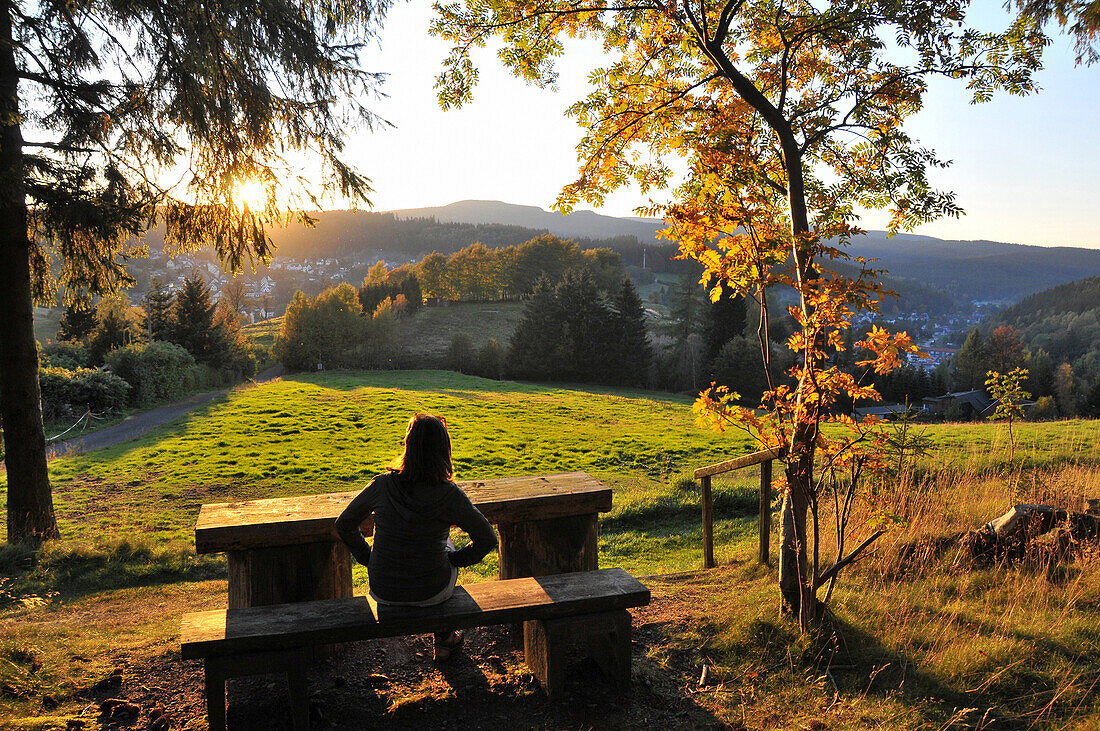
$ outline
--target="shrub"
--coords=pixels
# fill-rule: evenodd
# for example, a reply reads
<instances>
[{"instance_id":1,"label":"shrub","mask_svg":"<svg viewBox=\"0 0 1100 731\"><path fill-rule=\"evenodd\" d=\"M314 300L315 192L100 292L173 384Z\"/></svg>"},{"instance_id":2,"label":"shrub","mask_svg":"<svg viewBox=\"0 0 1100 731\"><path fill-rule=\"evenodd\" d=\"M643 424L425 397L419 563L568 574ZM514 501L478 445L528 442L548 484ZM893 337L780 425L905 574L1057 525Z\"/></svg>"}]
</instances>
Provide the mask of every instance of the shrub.
<instances>
[{"instance_id":1,"label":"shrub","mask_svg":"<svg viewBox=\"0 0 1100 731\"><path fill-rule=\"evenodd\" d=\"M194 378L191 372L196 360L182 347L173 343L154 341L147 344L131 345L110 352L106 358L110 370L130 384L129 402L134 405L147 405L181 397L188 391Z\"/></svg>"},{"instance_id":2,"label":"shrub","mask_svg":"<svg viewBox=\"0 0 1100 731\"><path fill-rule=\"evenodd\" d=\"M47 344L41 351L40 361L43 367L56 367L71 370L88 366L88 354L85 345L75 341L63 341Z\"/></svg>"},{"instance_id":3,"label":"shrub","mask_svg":"<svg viewBox=\"0 0 1100 731\"><path fill-rule=\"evenodd\" d=\"M1029 419L1036 421L1044 421L1057 419L1058 415L1057 406L1052 396L1042 396L1037 401L1028 414Z\"/></svg>"},{"instance_id":4,"label":"shrub","mask_svg":"<svg viewBox=\"0 0 1100 731\"><path fill-rule=\"evenodd\" d=\"M503 376L505 361L505 351L496 339L489 339L482 347L478 353L477 366L478 375L496 380L500 380Z\"/></svg>"},{"instance_id":5,"label":"shrub","mask_svg":"<svg viewBox=\"0 0 1100 731\"><path fill-rule=\"evenodd\" d=\"M43 414L46 419L64 418L78 415L88 410L101 413L114 413L125 405L130 386L125 380L109 372L92 369L70 369L51 367L40 369L39 375Z\"/></svg>"},{"instance_id":6,"label":"shrub","mask_svg":"<svg viewBox=\"0 0 1100 731\"><path fill-rule=\"evenodd\" d=\"M476 355L470 337L464 333L455 333L452 337L448 346L445 357L445 364L448 369L462 373L470 373L475 363Z\"/></svg>"}]
</instances>

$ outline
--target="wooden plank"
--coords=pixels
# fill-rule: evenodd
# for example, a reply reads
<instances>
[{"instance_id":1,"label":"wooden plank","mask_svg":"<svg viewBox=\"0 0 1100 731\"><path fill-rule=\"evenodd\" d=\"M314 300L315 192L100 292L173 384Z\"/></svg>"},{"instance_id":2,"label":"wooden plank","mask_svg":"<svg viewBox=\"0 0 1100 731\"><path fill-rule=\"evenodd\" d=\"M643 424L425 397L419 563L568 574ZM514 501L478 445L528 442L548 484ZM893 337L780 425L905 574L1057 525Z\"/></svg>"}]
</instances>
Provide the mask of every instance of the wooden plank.
<instances>
[{"instance_id":1,"label":"wooden plank","mask_svg":"<svg viewBox=\"0 0 1100 731\"><path fill-rule=\"evenodd\" d=\"M712 494L711 475L706 475L701 478L701 492L702 518L704 553L704 568L710 569L715 567L713 547L713 515Z\"/></svg>"},{"instance_id":2,"label":"wooden plank","mask_svg":"<svg viewBox=\"0 0 1100 731\"><path fill-rule=\"evenodd\" d=\"M754 453L716 464L694 470L694 478L697 479L739 469L772 460L781 458L782 451L779 447Z\"/></svg>"},{"instance_id":3,"label":"wooden plank","mask_svg":"<svg viewBox=\"0 0 1100 731\"><path fill-rule=\"evenodd\" d=\"M334 520L360 491L343 492L218 504L206 504L201 507L195 531L197 553L207 553L263 547L339 540L335 532ZM458 482L460 486L493 524L608 512L612 502L612 490L584 472Z\"/></svg>"},{"instance_id":4,"label":"wooden plank","mask_svg":"<svg viewBox=\"0 0 1100 731\"><path fill-rule=\"evenodd\" d=\"M450 600L434 607L399 607L379 605L368 597L359 597L184 614L181 624L182 654L187 659L276 650L418 633L441 632L457 628L503 624L643 606L650 602L650 590L620 568L586 572L488 582L458 587Z\"/></svg>"},{"instance_id":5,"label":"wooden plank","mask_svg":"<svg viewBox=\"0 0 1100 731\"><path fill-rule=\"evenodd\" d=\"M759 504L759 561L766 565L770 563L770 542L772 507L771 485L772 479L772 461L766 461L761 464Z\"/></svg>"}]
</instances>

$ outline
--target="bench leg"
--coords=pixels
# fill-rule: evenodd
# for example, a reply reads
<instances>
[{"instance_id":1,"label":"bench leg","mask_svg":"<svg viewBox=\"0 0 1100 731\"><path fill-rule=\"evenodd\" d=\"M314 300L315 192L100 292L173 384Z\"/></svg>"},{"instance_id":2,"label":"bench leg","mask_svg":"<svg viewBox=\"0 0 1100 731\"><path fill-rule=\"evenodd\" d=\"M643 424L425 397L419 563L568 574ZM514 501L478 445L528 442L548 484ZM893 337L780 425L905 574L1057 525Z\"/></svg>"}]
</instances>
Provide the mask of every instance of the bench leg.
<instances>
[{"instance_id":1,"label":"bench leg","mask_svg":"<svg viewBox=\"0 0 1100 731\"><path fill-rule=\"evenodd\" d=\"M303 667L294 668L288 667L286 672L289 686L289 697L293 728L297 731L308 731L310 723L310 711L307 678Z\"/></svg>"},{"instance_id":2,"label":"bench leg","mask_svg":"<svg viewBox=\"0 0 1100 731\"><path fill-rule=\"evenodd\" d=\"M561 624L561 620L535 620L524 622L524 648L526 664L539 681L549 698L559 698L564 690L564 671L566 646L564 634L568 627Z\"/></svg>"},{"instance_id":3,"label":"bench leg","mask_svg":"<svg viewBox=\"0 0 1100 731\"><path fill-rule=\"evenodd\" d=\"M205 691L208 719L208 726L210 731L226 731L226 676L223 668L217 659L209 658L204 661Z\"/></svg>"},{"instance_id":4,"label":"bench leg","mask_svg":"<svg viewBox=\"0 0 1100 731\"><path fill-rule=\"evenodd\" d=\"M631 616L627 610L618 610L599 615L604 628L591 637L588 646L590 655L613 682L621 693L626 693L630 689L631 673Z\"/></svg>"},{"instance_id":5,"label":"bench leg","mask_svg":"<svg viewBox=\"0 0 1100 731\"><path fill-rule=\"evenodd\" d=\"M560 697L564 690L565 666L569 651L576 647L582 648L586 654L594 659L620 692L628 692L630 685L631 661L631 620L629 612L624 609L600 613L557 619L528 621L524 623L524 647L527 664L551 698Z\"/></svg>"},{"instance_id":6,"label":"bench leg","mask_svg":"<svg viewBox=\"0 0 1100 731\"><path fill-rule=\"evenodd\" d=\"M296 731L309 731L309 706L308 685L306 672L310 658L310 648L301 648L296 650L252 653L221 657L209 657L204 660L205 690L209 731L226 731L226 679L241 676L284 673L288 679L290 707L293 727Z\"/></svg>"}]
</instances>

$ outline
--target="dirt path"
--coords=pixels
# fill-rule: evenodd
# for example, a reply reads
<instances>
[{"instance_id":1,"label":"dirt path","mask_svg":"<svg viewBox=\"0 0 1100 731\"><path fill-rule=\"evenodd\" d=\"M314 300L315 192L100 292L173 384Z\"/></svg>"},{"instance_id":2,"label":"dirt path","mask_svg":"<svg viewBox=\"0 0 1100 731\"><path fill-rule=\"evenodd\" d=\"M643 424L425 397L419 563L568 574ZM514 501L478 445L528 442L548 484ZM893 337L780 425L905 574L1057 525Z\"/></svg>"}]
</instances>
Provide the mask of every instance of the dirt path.
<instances>
[{"instance_id":1,"label":"dirt path","mask_svg":"<svg viewBox=\"0 0 1100 731\"><path fill-rule=\"evenodd\" d=\"M195 394L187 398L130 416L120 423L88 434L72 438L47 446L47 458L52 459L56 457L89 451L117 444L137 438L152 430L223 396L235 387L210 392ZM251 383L260 383L274 379L283 373L283 366L277 365L263 371L253 378Z\"/></svg>"}]
</instances>

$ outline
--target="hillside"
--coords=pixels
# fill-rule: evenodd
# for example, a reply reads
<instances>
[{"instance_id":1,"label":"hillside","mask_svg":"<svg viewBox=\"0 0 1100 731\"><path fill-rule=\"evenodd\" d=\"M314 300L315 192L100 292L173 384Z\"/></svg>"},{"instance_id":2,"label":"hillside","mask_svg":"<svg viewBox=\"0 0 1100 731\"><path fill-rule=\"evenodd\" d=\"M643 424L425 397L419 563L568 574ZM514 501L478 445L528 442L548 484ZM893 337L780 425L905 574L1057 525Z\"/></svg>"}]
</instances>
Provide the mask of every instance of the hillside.
<instances>
[{"instance_id":1,"label":"hillside","mask_svg":"<svg viewBox=\"0 0 1100 731\"><path fill-rule=\"evenodd\" d=\"M296 224L270 232L279 257L310 259L334 257L361 263L384 259L391 262L414 261L433 251L449 254L478 241L491 248L517 245L546 232L576 240L584 248L608 247L620 253L627 266L641 266L643 261L652 272L684 272L690 265L668 259L677 252L673 243L654 239L654 232L662 227L659 219L619 218L581 211L564 216L533 206L522 206L493 201L461 201L446 206L379 212L337 210L318 213L315 228ZM888 269L892 288L916 294L914 309L924 305L942 308L958 304L986 301L1010 303L1035 292L1085 276L1100 276L1100 250L1065 247L1042 247L984 241L947 241L931 237L902 234L890 239L882 231L872 231L851 243L850 254L877 260L873 266ZM163 247L163 231L155 228L145 238L153 251Z\"/></svg>"},{"instance_id":2,"label":"hillside","mask_svg":"<svg viewBox=\"0 0 1100 731\"><path fill-rule=\"evenodd\" d=\"M445 206L393 210L394 216L399 219L433 218L439 221L470 224L505 224L545 230L559 236L573 238L610 238L620 236L633 236L646 245L654 242L656 232L665 227L661 219L632 217L628 218L608 216L585 210L563 215L537 207L505 203L500 201L468 200L451 203Z\"/></svg>"},{"instance_id":3,"label":"hillside","mask_svg":"<svg viewBox=\"0 0 1100 731\"><path fill-rule=\"evenodd\" d=\"M1094 374L1100 371L1100 277L1091 277L1048 289L1030 296L1002 312L990 323L990 327L1009 324L1018 330L1025 345L1033 351L1042 348L1052 356L1054 363L1070 362L1079 374Z\"/></svg>"},{"instance_id":4,"label":"hillside","mask_svg":"<svg viewBox=\"0 0 1100 731\"><path fill-rule=\"evenodd\" d=\"M919 286L959 300L1015 300L1034 292L1087 275L1100 275L1100 251L1070 247L1044 247L986 241L946 240L903 233L890 239L884 231L871 231L854 241L849 250L852 255L878 260L875 265L888 269L893 280L905 283L896 289ZM398 218L427 217L469 224L497 223L538 227L563 236L635 236L641 241L649 240L653 232L663 227L659 219L617 218L584 211L564 216L532 206L520 206L494 201L461 201L444 206L393 211Z\"/></svg>"}]
</instances>

